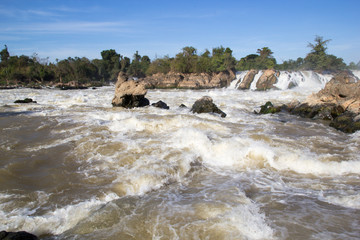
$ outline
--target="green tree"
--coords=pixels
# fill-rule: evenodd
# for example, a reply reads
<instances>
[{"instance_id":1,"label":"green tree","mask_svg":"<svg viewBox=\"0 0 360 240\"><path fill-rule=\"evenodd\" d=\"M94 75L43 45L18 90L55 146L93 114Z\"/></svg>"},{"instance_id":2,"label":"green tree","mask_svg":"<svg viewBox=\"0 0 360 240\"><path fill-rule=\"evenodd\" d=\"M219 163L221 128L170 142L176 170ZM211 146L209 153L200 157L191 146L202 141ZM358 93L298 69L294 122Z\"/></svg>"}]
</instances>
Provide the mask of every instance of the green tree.
<instances>
[{"instance_id":1,"label":"green tree","mask_svg":"<svg viewBox=\"0 0 360 240\"><path fill-rule=\"evenodd\" d=\"M264 47L260 49L257 49L257 53L259 54L261 58L273 58L272 54L274 53L267 47Z\"/></svg>"},{"instance_id":2,"label":"green tree","mask_svg":"<svg viewBox=\"0 0 360 240\"><path fill-rule=\"evenodd\" d=\"M138 52L137 50L133 57L133 60L130 65L127 72L129 72L127 73L136 77L145 77L146 73L147 70L150 64L150 58L147 56L140 57L142 56L138 54Z\"/></svg>"},{"instance_id":3,"label":"green tree","mask_svg":"<svg viewBox=\"0 0 360 240\"><path fill-rule=\"evenodd\" d=\"M9 59L10 55L8 51L7 45L5 45L5 47L0 53L0 60L3 62L5 62Z\"/></svg>"},{"instance_id":4,"label":"green tree","mask_svg":"<svg viewBox=\"0 0 360 240\"><path fill-rule=\"evenodd\" d=\"M121 67L121 62L120 64L121 56L121 55L117 53L116 52L114 49L109 49L111 50L105 50L101 52L102 59L104 63L104 66L106 71L104 72L105 76L102 76L106 79L108 79L112 81L116 81L118 73L119 73L122 68Z\"/></svg>"},{"instance_id":5,"label":"green tree","mask_svg":"<svg viewBox=\"0 0 360 240\"><path fill-rule=\"evenodd\" d=\"M230 48L226 48L226 49L222 46L211 49L213 50L212 51L212 61L211 59L212 65L212 71L215 72L220 72L228 70L231 70L235 68L235 64L236 60L235 59L232 55L232 51Z\"/></svg>"},{"instance_id":6,"label":"green tree","mask_svg":"<svg viewBox=\"0 0 360 240\"><path fill-rule=\"evenodd\" d=\"M168 73L171 69L171 63L172 59L171 59L167 56L163 57L165 58L158 58L151 62L146 72L147 75L152 75L158 73L164 73L164 74Z\"/></svg>"},{"instance_id":7,"label":"green tree","mask_svg":"<svg viewBox=\"0 0 360 240\"><path fill-rule=\"evenodd\" d=\"M197 63L196 70L199 73L211 73L212 71L212 66L210 52L207 48L204 53L200 56Z\"/></svg>"},{"instance_id":8,"label":"green tree","mask_svg":"<svg viewBox=\"0 0 360 240\"><path fill-rule=\"evenodd\" d=\"M192 73L196 71L196 65L198 56L196 54L197 51L196 48L189 46L182 48L182 52L178 53L172 63L172 67L171 67L175 72L186 73Z\"/></svg>"},{"instance_id":9,"label":"green tree","mask_svg":"<svg viewBox=\"0 0 360 240\"><path fill-rule=\"evenodd\" d=\"M276 64L276 60L272 55L273 53L270 48L266 47L264 47L260 49L256 49L258 54L252 54L248 55L244 58L240 59L236 66L236 69L240 71L248 70L253 69L271 69L275 68Z\"/></svg>"},{"instance_id":10,"label":"green tree","mask_svg":"<svg viewBox=\"0 0 360 240\"><path fill-rule=\"evenodd\" d=\"M325 71L325 70L332 71L336 71L344 69L346 65L341 58L337 58L337 57L333 55L328 55L326 52L327 48L327 44L332 40L325 40L320 36L316 36L314 40L316 42L314 43L309 43L308 45L311 49L310 53L305 57L304 61L304 65L306 69L310 70Z\"/></svg>"}]
</instances>

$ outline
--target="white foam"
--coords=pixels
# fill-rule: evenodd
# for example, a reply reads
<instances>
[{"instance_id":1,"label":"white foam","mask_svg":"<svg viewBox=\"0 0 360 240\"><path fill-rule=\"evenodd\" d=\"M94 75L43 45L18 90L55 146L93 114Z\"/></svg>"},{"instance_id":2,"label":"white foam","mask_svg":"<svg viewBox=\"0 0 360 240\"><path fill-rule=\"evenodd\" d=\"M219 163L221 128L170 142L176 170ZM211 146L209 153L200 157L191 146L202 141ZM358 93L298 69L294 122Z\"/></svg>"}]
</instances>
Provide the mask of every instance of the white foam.
<instances>
[{"instance_id":1,"label":"white foam","mask_svg":"<svg viewBox=\"0 0 360 240\"><path fill-rule=\"evenodd\" d=\"M352 193L353 194L346 193L342 193L344 194L333 196L329 196L323 197L321 198L329 203L340 206L348 208L360 209L360 194L356 194Z\"/></svg>"},{"instance_id":2,"label":"white foam","mask_svg":"<svg viewBox=\"0 0 360 240\"><path fill-rule=\"evenodd\" d=\"M56 209L48 212L43 215L39 216L34 215L25 208L19 209L15 209L10 212L5 212L0 209L0 223L3 227L2 226L2 230L9 231L27 231L33 233L37 235L50 234L60 234L70 229L83 219L89 216L89 214L102 206L106 202L98 199L93 199L86 201ZM116 195L112 195L104 199L109 200L113 200Z\"/></svg>"},{"instance_id":3,"label":"white foam","mask_svg":"<svg viewBox=\"0 0 360 240\"><path fill-rule=\"evenodd\" d=\"M254 79L250 86L250 90L255 90L257 89L256 85L260 77L262 76L263 72L261 69L254 77Z\"/></svg>"},{"instance_id":4,"label":"white foam","mask_svg":"<svg viewBox=\"0 0 360 240\"><path fill-rule=\"evenodd\" d=\"M360 70L352 70L352 72L360 81Z\"/></svg>"},{"instance_id":5,"label":"white foam","mask_svg":"<svg viewBox=\"0 0 360 240\"><path fill-rule=\"evenodd\" d=\"M354 160L336 162L338 161L322 161L320 157L312 154L296 153L282 153L278 157L272 158L268 158L270 159L269 163L271 167L281 171L294 171L298 173L304 174L325 175L334 175L332 176L351 174L360 174L360 161Z\"/></svg>"}]
</instances>

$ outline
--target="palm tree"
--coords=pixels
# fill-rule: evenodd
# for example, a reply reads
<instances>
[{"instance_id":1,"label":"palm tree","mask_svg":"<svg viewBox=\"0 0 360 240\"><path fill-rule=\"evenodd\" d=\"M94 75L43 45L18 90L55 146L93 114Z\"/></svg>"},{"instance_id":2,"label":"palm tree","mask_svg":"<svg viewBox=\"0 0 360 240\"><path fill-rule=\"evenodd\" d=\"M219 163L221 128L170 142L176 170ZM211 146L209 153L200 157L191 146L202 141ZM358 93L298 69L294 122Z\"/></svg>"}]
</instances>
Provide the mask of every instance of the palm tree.
<instances>
[{"instance_id":1,"label":"palm tree","mask_svg":"<svg viewBox=\"0 0 360 240\"><path fill-rule=\"evenodd\" d=\"M327 47L326 48L327 43L331 41L331 39L325 40L324 41L322 36L316 36L314 42L315 40L315 44L311 43L308 44L308 47L312 48L312 51L310 52L317 54L317 55L324 54L326 53Z\"/></svg>"},{"instance_id":2,"label":"palm tree","mask_svg":"<svg viewBox=\"0 0 360 240\"><path fill-rule=\"evenodd\" d=\"M268 57L272 58L272 56L273 52L267 47L264 47L260 49L257 49L257 53L261 55L259 56L263 58L268 58Z\"/></svg>"}]
</instances>

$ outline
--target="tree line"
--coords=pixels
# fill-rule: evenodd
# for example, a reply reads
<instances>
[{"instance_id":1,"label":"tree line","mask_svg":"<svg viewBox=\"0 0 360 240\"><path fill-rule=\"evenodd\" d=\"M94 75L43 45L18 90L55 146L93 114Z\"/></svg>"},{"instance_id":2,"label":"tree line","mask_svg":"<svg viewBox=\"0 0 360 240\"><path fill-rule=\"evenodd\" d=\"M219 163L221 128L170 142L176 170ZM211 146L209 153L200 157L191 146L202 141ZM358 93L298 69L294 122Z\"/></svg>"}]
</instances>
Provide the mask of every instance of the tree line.
<instances>
[{"instance_id":1,"label":"tree line","mask_svg":"<svg viewBox=\"0 0 360 240\"><path fill-rule=\"evenodd\" d=\"M89 84L94 86L98 86L115 81L119 72L124 72L134 77L140 78L159 73L167 73L171 71L181 73L216 73L226 71L241 71L253 69L300 70L331 71L337 71L349 68L354 69L360 69L360 62L356 64L352 62L348 67L344 62L343 59L327 53L327 45L330 40L324 40L323 37L316 36L314 43L309 43L308 47L312 50L304 58L300 58L284 61L281 65L277 63L270 48L266 47L258 49L256 53L248 55L238 60L233 57L232 50L228 47L221 46L214 48L210 51L207 49L203 52L199 54L196 48L189 46L184 47L180 52L173 57L166 56L161 58L157 58L152 61L148 56L141 56L137 51L131 59L118 53L113 49L101 51L101 59L96 59L90 60L85 57L81 58L77 57L73 58L69 58L51 63L48 58L42 59L35 54L31 57L22 55L20 56L10 56L7 46L0 52L0 85L24 85L28 86L35 85L51 85L59 83L67 83L71 81L75 81L79 84Z\"/></svg>"}]
</instances>

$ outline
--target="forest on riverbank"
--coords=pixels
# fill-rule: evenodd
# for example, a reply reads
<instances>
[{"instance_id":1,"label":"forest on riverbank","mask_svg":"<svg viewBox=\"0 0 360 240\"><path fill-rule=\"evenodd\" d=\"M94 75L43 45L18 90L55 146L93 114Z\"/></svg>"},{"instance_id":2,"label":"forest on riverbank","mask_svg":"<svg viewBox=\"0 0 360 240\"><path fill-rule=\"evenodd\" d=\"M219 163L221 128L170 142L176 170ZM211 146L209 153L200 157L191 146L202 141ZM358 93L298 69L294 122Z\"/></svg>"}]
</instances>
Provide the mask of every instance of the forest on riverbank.
<instances>
[{"instance_id":1,"label":"forest on riverbank","mask_svg":"<svg viewBox=\"0 0 360 240\"><path fill-rule=\"evenodd\" d=\"M173 57L166 56L152 60L147 55L141 56L137 50L131 59L118 53L113 49L105 50L101 52L101 59L95 59L91 60L85 57L72 57L62 60L57 60L55 63L49 62L48 58L40 59L36 53L32 56L10 56L7 45L6 44L0 53L0 86L5 87L16 87L21 86L34 87L46 85L51 86L66 84L75 81L77 85L96 86L101 86L115 81L119 72L124 72L132 77L141 78L158 73L167 73L171 72L180 73L217 73L227 71L241 71L253 69L264 70L264 69L287 70L311 70L321 72L335 72L347 69L360 69L360 61L356 64L352 62L348 66L344 63L343 59L327 53L327 45L330 40L324 40L323 37L316 36L313 43L309 43L310 52L303 58L300 57L295 60L288 60L278 64L270 48L266 47L258 49L256 53L248 55L238 60L232 55L233 51L228 47L215 47L210 51L207 49L203 52L199 54L197 49L191 46L186 46L177 54Z\"/></svg>"}]
</instances>

